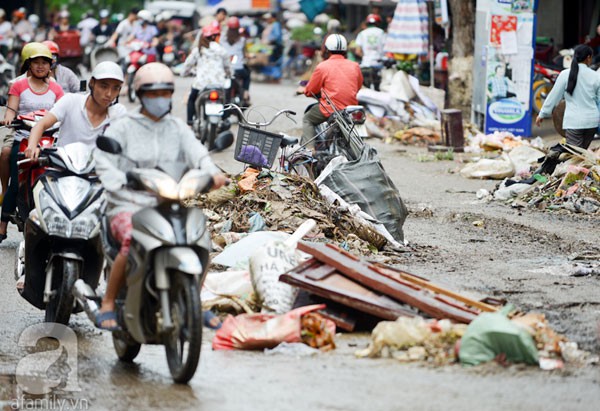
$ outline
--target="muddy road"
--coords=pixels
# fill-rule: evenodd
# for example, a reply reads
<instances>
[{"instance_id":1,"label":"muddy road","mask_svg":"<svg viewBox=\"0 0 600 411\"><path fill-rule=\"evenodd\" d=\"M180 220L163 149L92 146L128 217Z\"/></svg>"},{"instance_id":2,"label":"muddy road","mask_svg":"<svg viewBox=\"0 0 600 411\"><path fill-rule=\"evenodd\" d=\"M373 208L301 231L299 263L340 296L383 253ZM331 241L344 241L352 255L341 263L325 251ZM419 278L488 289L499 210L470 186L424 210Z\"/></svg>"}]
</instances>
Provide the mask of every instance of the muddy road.
<instances>
[{"instance_id":1,"label":"muddy road","mask_svg":"<svg viewBox=\"0 0 600 411\"><path fill-rule=\"evenodd\" d=\"M163 349L146 345L133 364L119 364L112 348L110 333L97 331L81 313L72 318L70 326L77 336L77 374L80 391L55 391L55 398L84 401L67 403L73 409L116 410L139 409L250 410L264 409L281 410L313 409L324 410L476 409L481 410L597 410L600 403L600 367L570 368L549 372L522 366L501 367L493 364L467 369L454 365L436 368L423 364L403 364L391 359L356 359L353 353L368 344L368 334L341 335L337 338L338 350L312 357L267 356L260 352L213 352L209 346L214 332L206 329L199 369L188 386L178 386L171 383ZM467 180L452 172L460 166L456 161L419 161L425 149L372 142L411 212L403 229L411 250L397 258L396 263L404 269L444 284L454 290L476 297L491 296L505 299L523 309L543 312L556 330L591 351L599 353L598 326L600 319L600 277L566 277L575 253L600 254L600 218L519 210L501 204L478 202L474 193L481 188L493 189L495 182ZM12 227L8 240L0 244L0 377L1 381L0 401L6 410L15 405L11 398L17 364L27 355L27 350L17 342L23 330L42 321L43 313L28 305L14 290L13 262L19 235ZM310 100L293 96L294 84L278 84L253 84L252 95L255 104L292 108L298 112L296 125L281 123L292 134L299 134L302 110ZM244 168L232 160L233 152L232 148L215 156L217 163L232 174ZM190 81L179 79L174 108L176 115L184 116L183 98ZM48 404L46 408L58 409L56 402Z\"/></svg>"}]
</instances>

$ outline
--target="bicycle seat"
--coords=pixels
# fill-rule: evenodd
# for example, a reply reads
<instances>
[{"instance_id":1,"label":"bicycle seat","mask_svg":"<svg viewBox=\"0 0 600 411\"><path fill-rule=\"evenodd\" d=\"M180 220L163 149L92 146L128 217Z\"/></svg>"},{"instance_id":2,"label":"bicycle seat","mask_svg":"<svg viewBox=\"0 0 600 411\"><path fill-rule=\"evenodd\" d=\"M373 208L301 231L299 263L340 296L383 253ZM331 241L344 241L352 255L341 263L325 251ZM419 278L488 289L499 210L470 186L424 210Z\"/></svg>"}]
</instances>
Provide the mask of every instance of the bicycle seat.
<instances>
[{"instance_id":1,"label":"bicycle seat","mask_svg":"<svg viewBox=\"0 0 600 411\"><path fill-rule=\"evenodd\" d=\"M293 137L285 135L283 135L282 142L281 140L280 147L285 147L297 144L299 140L297 137Z\"/></svg>"}]
</instances>

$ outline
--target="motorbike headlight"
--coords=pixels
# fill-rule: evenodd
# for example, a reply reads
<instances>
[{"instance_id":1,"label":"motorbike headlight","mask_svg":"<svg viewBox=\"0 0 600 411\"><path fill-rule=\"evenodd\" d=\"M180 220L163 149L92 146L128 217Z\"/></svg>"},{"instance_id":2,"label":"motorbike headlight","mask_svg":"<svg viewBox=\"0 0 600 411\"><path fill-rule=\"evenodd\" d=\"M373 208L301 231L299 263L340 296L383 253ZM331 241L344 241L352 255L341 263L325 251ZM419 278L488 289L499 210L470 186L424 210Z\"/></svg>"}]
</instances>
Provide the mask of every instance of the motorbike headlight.
<instances>
[{"instance_id":1,"label":"motorbike headlight","mask_svg":"<svg viewBox=\"0 0 600 411\"><path fill-rule=\"evenodd\" d=\"M71 237L71 223L57 204L48 193L42 190L39 195L40 208L42 212L42 221L49 235L53 235L63 237Z\"/></svg>"},{"instance_id":2,"label":"motorbike headlight","mask_svg":"<svg viewBox=\"0 0 600 411\"><path fill-rule=\"evenodd\" d=\"M98 201L92 205L81 214L76 217L71 223L72 228L71 235L74 238L87 239L93 237L100 226L103 207L103 201Z\"/></svg>"},{"instance_id":3,"label":"motorbike headlight","mask_svg":"<svg viewBox=\"0 0 600 411\"><path fill-rule=\"evenodd\" d=\"M212 176L206 173L199 170L191 170L185 174L178 185L178 199L183 200L193 197L207 188L212 181Z\"/></svg>"},{"instance_id":4,"label":"motorbike headlight","mask_svg":"<svg viewBox=\"0 0 600 411\"><path fill-rule=\"evenodd\" d=\"M178 187L175 181L167 175L162 173L154 173L151 175L148 174L140 176L142 183L152 191L156 193L160 196L167 199L175 200L179 200L178 193Z\"/></svg>"}]
</instances>

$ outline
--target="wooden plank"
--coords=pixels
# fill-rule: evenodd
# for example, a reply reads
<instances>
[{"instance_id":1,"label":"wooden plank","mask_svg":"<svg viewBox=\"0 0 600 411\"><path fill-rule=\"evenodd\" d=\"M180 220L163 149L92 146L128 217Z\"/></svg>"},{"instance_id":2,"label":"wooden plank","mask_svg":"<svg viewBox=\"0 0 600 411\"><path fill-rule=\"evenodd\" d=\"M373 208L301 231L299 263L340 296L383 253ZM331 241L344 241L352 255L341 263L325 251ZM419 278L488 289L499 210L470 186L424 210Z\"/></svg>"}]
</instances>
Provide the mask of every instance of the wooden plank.
<instances>
[{"instance_id":1,"label":"wooden plank","mask_svg":"<svg viewBox=\"0 0 600 411\"><path fill-rule=\"evenodd\" d=\"M291 272L289 272L280 276L280 281L308 291L319 296L329 299L336 302L383 319L392 321L401 316L406 316L413 317L417 314L408 310L398 303L384 296L376 295L369 290L337 273L330 276L324 281L316 281L308 279L304 275ZM364 289L363 295L356 291L360 289Z\"/></svg>"},{"instance_id":2,"label":"wooden plank","mask_svg":"<svg viewBox=\"0 0 600 411\"><path fill-rule=\"evenodd\" d=\"M312 267L305 271L305 276L312 280L318 281L326 278L335 272L336 268L326 264L324 264L319 267L315 268L316 267Z\"/></svg>"},{"instance_id":3,"label":"wooden plank","mask_svg":"<svg viewBox=\"0 0 600 411\"><path fill-rule=\"evenodd\" d=\"M413 286L407 286L405 282L383 275L370 269L359 260L343 251L339 252L334 246L329 245L298 243L299 249L312 255L322 262L336 267L340 273L370 288L416 308L434 318L441 319L447 318L462 323L469 323L477 316L471 312L459 309L442 301L437 300L432 296L417 289Z\"/></svg>"},{"instance_id":4,"label":"wooden plank","mask_svg":"<svg viewBox=\"0 0 600 411\"><path fill-rule=\"evenodd\" d=\"M384 267L376 264L372 269L383 275L392 275L394 279L396 274L407 281L412 282L422 287L454 299L475 308L485 312L494 312L499 308L476 300L470 299L459 294L436 285L427 280L404 271L391 267Z\"/></svg>"}]
</instances>

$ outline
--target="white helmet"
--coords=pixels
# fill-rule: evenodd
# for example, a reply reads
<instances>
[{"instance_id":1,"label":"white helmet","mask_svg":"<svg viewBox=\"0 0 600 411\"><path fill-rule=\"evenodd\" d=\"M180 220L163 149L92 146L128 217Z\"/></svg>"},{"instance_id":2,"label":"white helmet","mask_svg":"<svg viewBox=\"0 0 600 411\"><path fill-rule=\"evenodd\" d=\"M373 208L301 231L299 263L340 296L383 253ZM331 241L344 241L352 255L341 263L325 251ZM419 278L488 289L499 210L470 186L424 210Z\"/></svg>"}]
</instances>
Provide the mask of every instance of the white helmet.
<instances>
[{"instance_id":1,"label":"white helmet","mask_svg":"<svg viewBox=\"0 0 600 411\"><path fill-rule=\"evenodd\" d=\"M114 62L108 61L98 63L92 72L91 77L97 80L108 79L114 79L119 81L124 82L124 77L123 72L120 66Z\"/></svg>"},{"instance_id":2,"label":"white helmet","mask_svg":"<svg viewBox=\"0 0 600 411\"><path fill-rule=\"evenodd\" d=\"M35 14L31 14L30 16L29 14L28 20L32 25L36 26L39 24L40 20L39 16Z\"/></svg>"},{"instance_id":3,"label":"white helmet","mask_svg":"<svg viewBox=\"0 0 600 411\"><path fill-rule=\"evenodd\" d=\"M330 51L347 51L347 42L346 38L342 35L338 34L330 34L325 41L325 48Z\"/></svg>"},{"instance_id":4,"label":"white helmet","mask_svg":"<svg viewBox=\"0 0 600 411\"><path fill-rule=\"evenodd\" d=\"M6 16L6 13L4 9L0 8L0 18L2 18Z\"/></svg>"},{"instance_id":5,"label":"white helmet","mask_svg":"<svg viewBox=\"0 0 600 411\"><path fill-rule=\"evenodd\" d=\"M153 17L152 13L149 10L143 9L137 13L137 17L142 20L147 22L152 23L153 21Z\"/></svg>"},{"instance_id":6,"label":"white helmet","mask_svg":"<svg viewBox=\"0 0 600 411\"><path fill-rule=\"evenodd\" d=\"M99 11L99 16L101 19L104 18L108 18L110 14L110 13L107 9L103 9Z\"/></svg>"}]
</instances>

